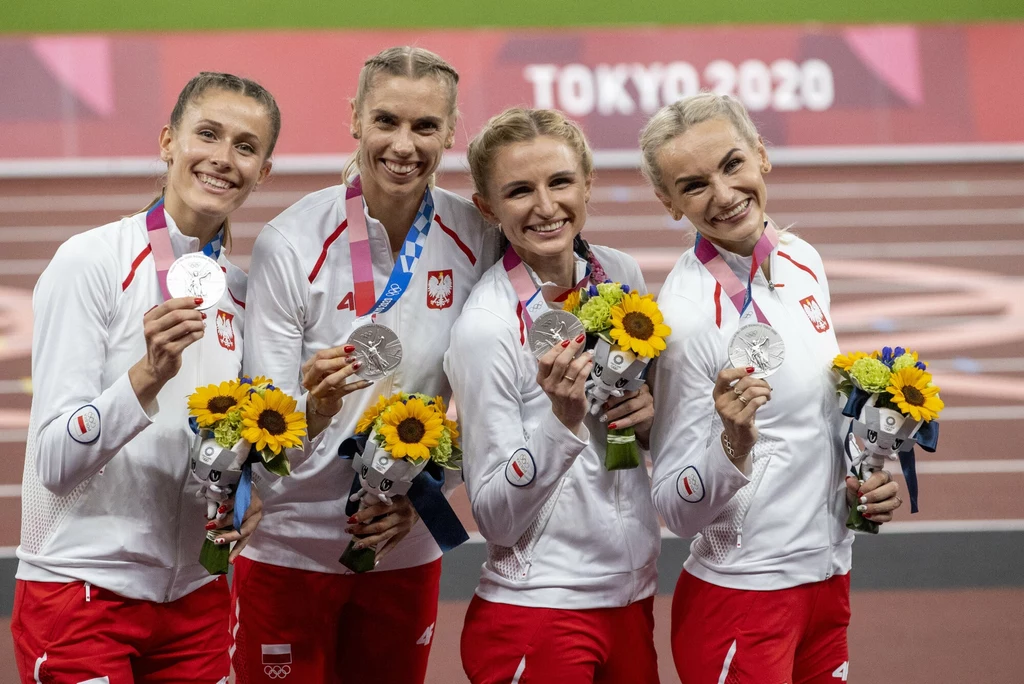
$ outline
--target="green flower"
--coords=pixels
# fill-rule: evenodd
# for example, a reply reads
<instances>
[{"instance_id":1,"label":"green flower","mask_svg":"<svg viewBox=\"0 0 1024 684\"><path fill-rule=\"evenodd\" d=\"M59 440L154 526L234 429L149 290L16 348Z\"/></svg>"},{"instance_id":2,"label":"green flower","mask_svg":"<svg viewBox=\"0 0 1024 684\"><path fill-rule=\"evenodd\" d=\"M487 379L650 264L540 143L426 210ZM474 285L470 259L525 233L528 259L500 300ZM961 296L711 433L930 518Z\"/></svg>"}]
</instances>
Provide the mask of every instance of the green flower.
<instances>
[{"instance_id":1,"label":"green flower","mask_svg":"<svg viewBox=\"0 0 1024 684\"><path fill-rule=\"evenodd\" d=\"M603 283L597 285L598 292L601 298L609 304L609 306L614 306L620 303L624 295L620 283Z\"/></svg>"},{"instance_id":2,"label":"green flower","mask_svg":"<svg viewBox=\"0 0 1024 684\"><path fill-rule=\"evenodd\" d=\"M222 447L226 449L230 449L237 443L240 438L243 425L242 421L241 410L237 408L228 412L224 419L220 420L214 430L214 437L216 442Z\"/></svg>"},{"instance_id":3,"label":"green flower","mask_svg":"<svg viewBox=\"0 0 1024 684\"><path fill-rule=\"evenodd\" d=\"M888 385L891 373L888 367L878 359L870 358L861 358L854 362L849 371L850 376L861 389L873 393L883 392Z\"/></svg>"},{"instance_id":4,"label":"green flower","mask_svg":"<svg viewBox=\"0 0 1024 684\"><path fill-rule=\"evenodd\" d=\"M607 301L602 297L592 297L581 307L579 317L583 323L586 331L593 333L603 331L611 327L611 307Z\"/></svg>"},{"instance_id":5,"label":"green flower","mask_svg":"<svg viewBox=\"0 0 1024 684\"><path fill-rule=\"evenodd\" d=\"M905 353L894 360L891 371L896 372L902 369L915 366L917 362L917 356L911 353Z\"/></svg>"}]
</instances>

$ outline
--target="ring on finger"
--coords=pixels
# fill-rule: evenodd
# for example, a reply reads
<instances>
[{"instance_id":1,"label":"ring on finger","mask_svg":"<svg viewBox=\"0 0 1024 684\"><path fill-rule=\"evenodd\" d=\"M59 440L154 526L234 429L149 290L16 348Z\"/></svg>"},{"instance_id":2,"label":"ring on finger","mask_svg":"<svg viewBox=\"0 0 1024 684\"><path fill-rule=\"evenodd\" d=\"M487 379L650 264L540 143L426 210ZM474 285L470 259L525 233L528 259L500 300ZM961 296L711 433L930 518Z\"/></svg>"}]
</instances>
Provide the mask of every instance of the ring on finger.
<instances>
[{"instance_id":1,"label":"ring on finger","mask_svg":"<svg viewBox=\"0 0 1024 684\"><path fill-rule=\"evenodd\" d=\"M749 400L741 394L741 395L738 396L739 401L745 405L748 404Z\"/></svg>"},{"instance_id":2,"label":"ring on finger","mask_svg":"<svg viewBox=\"0 0 1024 684\"><path fill-rule=\"evenodd\" d=\"M575 383L576 378L575 376L571 377L567 374L565 374L564 376L563 374L563 379L567 380L571 383Z\"/></svg>"},{"instance_id":3,"label":"ring on finger","mask_svg":"<svg viewBox=\"0 0 1024 684\"><path fill-rule=\"evenodd\" d=\"M743 394L743 390L737 387L734 388L734 392L737 396L741 396Z\"/></svg>"}]
</instances>

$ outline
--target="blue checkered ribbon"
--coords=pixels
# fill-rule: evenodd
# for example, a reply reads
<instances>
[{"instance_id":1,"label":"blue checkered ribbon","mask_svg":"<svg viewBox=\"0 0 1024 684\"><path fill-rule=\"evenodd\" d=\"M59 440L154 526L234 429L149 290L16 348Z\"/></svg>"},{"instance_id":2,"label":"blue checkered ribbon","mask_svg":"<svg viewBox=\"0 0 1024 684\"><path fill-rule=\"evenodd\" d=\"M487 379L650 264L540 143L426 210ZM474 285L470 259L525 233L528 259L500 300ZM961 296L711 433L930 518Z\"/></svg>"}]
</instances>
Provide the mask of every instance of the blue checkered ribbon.
<instances>
[{"instance_id":1,"label":"blue checkered ribbon","mask_svg":"<svg viewBox=\"0 0 1024 684\"><path fill-rule=\"evenodd\" d=\"M218 260L221 252L223 236L223 228L211 241L204 246L202 252L207 256L215 260Z\"/></svg>"},{"instance_id":2,"label":"blue checkered ribbon","mask_svg":"<svg viewBox=\"0 0 1024 684\"><path fill-rule=\"evenodd\" d=\"M377 301L365 315L372 315L386 312L398 301L408 288L416 265L422 255L433 219L434 207L431 191L428 186L416 216L406 236L387 284Z\"/></svg>"}]
</instances>

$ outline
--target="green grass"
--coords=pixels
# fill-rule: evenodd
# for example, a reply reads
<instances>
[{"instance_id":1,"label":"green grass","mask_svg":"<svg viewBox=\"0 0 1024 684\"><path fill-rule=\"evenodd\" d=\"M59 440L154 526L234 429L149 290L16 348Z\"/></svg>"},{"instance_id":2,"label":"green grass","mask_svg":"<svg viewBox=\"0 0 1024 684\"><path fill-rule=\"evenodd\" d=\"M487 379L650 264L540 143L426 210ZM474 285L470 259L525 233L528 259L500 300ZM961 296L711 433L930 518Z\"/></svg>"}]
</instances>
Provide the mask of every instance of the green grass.
<instances>
[{"instance_id":1,"label":"green grass","mask_svg":"<svg viewBox=\"0 0 1024 684\"><path fill-rule=\"evenodd\" d=\"M301 3L287 0L136 0L115 2L108 0L7 0L0 3L0 33L35 33L113 31L165 31L286 28L436 28L627 25L660 24L771 24L805 22L848 23L1001 21L1024 18L1024 3L1019 0L833 0L703 0L697 3L678 0L451 0L431 3L411 0L384 0L380 2L347 2L340 0Z\"/></svg>"}]
</instances>

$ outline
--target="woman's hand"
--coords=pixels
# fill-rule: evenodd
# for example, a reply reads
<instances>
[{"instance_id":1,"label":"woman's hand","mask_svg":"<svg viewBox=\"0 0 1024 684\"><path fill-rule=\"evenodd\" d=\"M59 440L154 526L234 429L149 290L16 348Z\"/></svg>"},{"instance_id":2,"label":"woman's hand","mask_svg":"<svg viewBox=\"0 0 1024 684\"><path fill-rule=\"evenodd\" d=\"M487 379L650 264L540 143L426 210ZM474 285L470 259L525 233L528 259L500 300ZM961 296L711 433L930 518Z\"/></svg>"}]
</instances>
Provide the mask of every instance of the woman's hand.
<instances>
[{"instance_id":1,"label":"woman's hand","mask_svg":"<svg viewBox=\"0 0 1024 684\"><path fill-rule=\"evenodd\" d=\"M537 382L551 400L553 413L568 429L577 435L589 407L585 386L593 365L592 353L585 353L574 359L576 353L585 343L585 333L573 340L567 340L549 350L538 362Z\"/></svg>"},{"instance_id":2,"label":"woman's hand","mask_svg":"<svg viewBox=\"0 0 1024 684\"><path fill-rule=\"evenodd\" d=\"M857 507L865 518L873 522L882 523L891 521L893 517L893 512L904 503L898 495L899 485L886 470L874 472L862 485L856 478L850 476L846 477L848 503L852 507Z\"/></svg>"},{"instance_id":3,"label":"woman's hand","mask_svg":"<svg viewBox=\"0 0 1024 684\"><path fill-rule=\"evenodd\" d=\"M754 368L726 368L719 373L713 391L715 407L722 420L724 435L733 451L732 458L734 462L745 463L744 459L753 447L758 437L758 431L755 424L755 415L757 410L771 399L771 386L763 379L757 379L750 376Z\"/></svg>"},{"instance_id":4,"label":"woman's hand","mask_svg":"<svg viewBox=\"0 0 1024 684\"><path fill-rule=\"evenodd\" d=\"M309 437L313 438L329 425L333 417L341 410L345 396L351 393L370 386L372 382L359 379L353 382L347 381L362 365L350 354L356 350L352 344L321 350L302 365L302 386L308 391L306 413Z\"/></svg>"},{"instance_id":5,"label":"woman's hand","mask_svg":"<svg viewBox=\"0 0 1024 684\"><path fill-rule=\"evenodd\" d=\"M602 423L607 421L609 429L618 429L630 427L634 427L636 437L641 447L645 449L649 448L649 438L654 415L654 407L653 398L647 385L645 383L638 392L629 392L620 397L610 397L602 407L607 411L601 417Z\"/></svg>"},{"instance_id":6,"label":"woman's hand","mask_svg":"<svg viewBox=\"0 0 1024 684\"><path fill-rule=\"evenodd\" d=\"M143 326L147 354L129 370L129 379L141 405L145 407L150 405L166 382L176 375L181 366L181 357L183 350L204 336L206 315L195 308L203 303L201 298L181 297L168 300L154 307L143 316Z\"/></svg>"},{"instance_id":7,"label":"woman's hand","mask_svg":"<svg viewBox=\"0 0 1024 684\"><path fill-rule=\"evenodd\" d=\"M407 496L396 496L390 506L369 495L363 501L370 504L349 518L346 532L358 537L353 543L356 550L375 546L375 560L378 562L406 536L420 518Z\"/></svg>"},{"instance_id":8,"label":"woman's hand","mask_svg":"<svg viewBox=\"0 0 1024 684\"><path fill-rule=\"evenodd\" d=\"M251 491L250 505L243 517L241 531L233 530L234 506L235 501L234 496L222 503L217 512L215 519L206 524L208 530L216 529L219 533L215 540L215 544L222 545L238 542L231 551L229 555L229 563L233 563L235 559L245 547L262 518L262 502L254 486Z\"/></svg>"}]
</instances>

